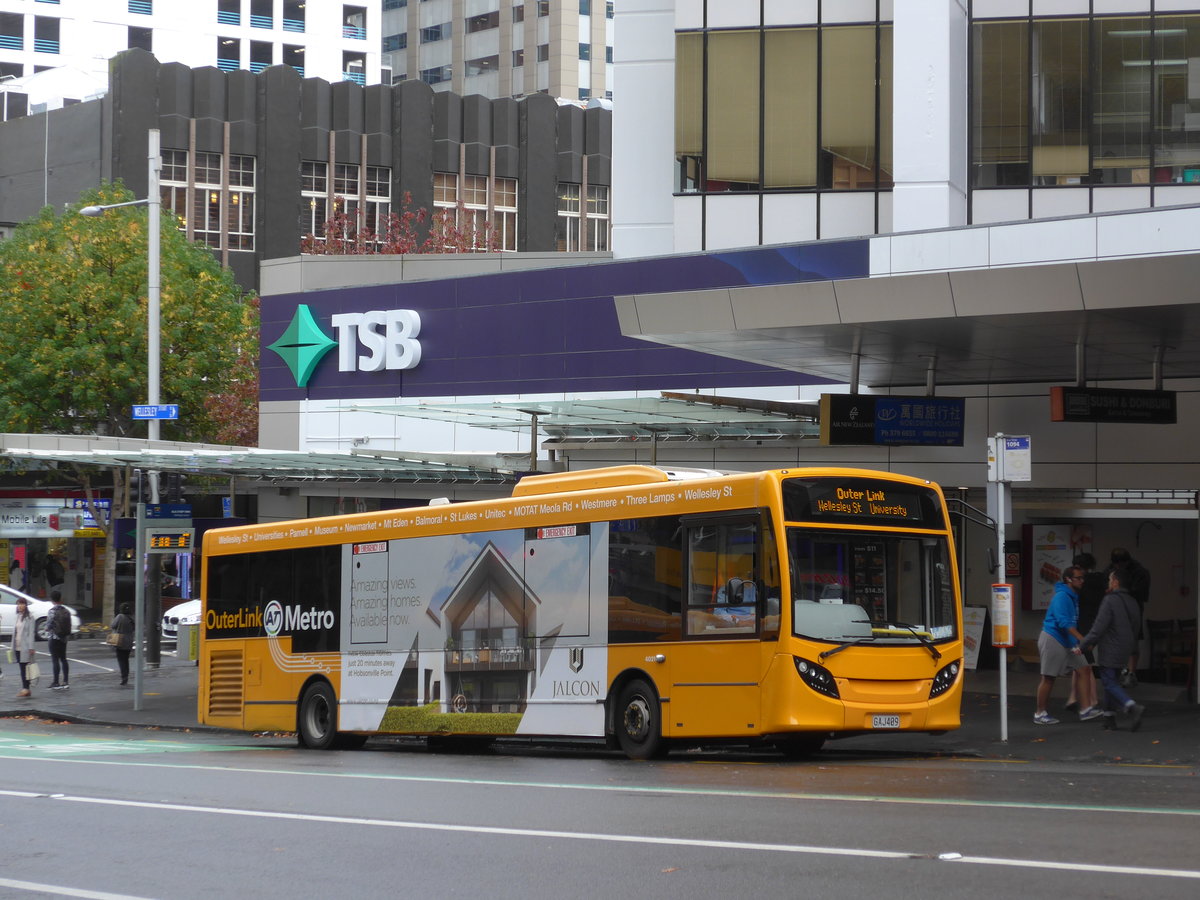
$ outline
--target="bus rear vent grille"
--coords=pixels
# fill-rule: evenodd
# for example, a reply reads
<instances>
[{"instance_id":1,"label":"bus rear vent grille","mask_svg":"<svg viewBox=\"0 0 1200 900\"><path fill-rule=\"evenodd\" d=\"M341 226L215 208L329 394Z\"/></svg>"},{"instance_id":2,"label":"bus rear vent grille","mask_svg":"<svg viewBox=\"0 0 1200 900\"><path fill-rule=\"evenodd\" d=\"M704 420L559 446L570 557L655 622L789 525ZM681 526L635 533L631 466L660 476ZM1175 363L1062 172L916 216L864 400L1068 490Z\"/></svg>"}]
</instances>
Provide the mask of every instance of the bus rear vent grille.
<instances>
[{"instance_id":1,"label":"bus rear vent grille","mask_svg":"<svg viewBox=\"0 0 1200 900\"><path fill-rule=\"evenodd\" d=\"M242 712L244 682L243 673L243 655L241 650L233 651L213 652L211 656L209 676L208 703L208 716L213 717L240 717Z\"/></svg>"}]
</instances>

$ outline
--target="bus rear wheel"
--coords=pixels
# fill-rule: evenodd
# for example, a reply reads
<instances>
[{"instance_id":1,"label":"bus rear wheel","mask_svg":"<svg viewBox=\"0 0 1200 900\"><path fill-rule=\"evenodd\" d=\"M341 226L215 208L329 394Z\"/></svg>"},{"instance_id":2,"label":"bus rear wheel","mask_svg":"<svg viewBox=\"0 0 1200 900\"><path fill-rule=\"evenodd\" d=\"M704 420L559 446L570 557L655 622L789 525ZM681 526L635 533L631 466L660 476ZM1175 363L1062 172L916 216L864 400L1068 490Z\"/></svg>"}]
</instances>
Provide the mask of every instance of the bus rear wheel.
<instances>
[{"instance_id":1,"label":"bus rear wheel","mask_svg":"<svg viewBox=\"0 0 1200 900\"><path fill-rule=\"evenodd\" d=\"M620 693L615 718L615 728L618 741L623 752L632 759L651 759L665 755L667 746L661 732L661 714L659 700L653 688L640 678L627 683Z\"/></svg>"},{"instance_id":2,"label":"bus rear wheel","mask_svg":"<svg viewBox=\"0 0 1200 900\"><path fill-rule=\"evenodd\" d=\"M336 729L337 719L337 702L332 687L326 682L314 682L305 690L301 697L298 715L298 741L301 746L309 749L326 750L336 746L338 737Z\"/></svg>"}]
</instances>

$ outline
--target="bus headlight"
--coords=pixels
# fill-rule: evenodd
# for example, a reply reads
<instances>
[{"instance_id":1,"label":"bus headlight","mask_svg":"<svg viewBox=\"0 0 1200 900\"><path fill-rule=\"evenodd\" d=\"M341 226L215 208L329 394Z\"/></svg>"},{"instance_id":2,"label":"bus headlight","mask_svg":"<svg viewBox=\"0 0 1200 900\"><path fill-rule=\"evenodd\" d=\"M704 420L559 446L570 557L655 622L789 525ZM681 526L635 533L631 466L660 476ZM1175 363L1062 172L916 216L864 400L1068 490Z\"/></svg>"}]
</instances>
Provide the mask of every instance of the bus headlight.
<instances>
[{"instance_id":1,"label":"bus headlight","mask_svg":"<svg viewBox=\"0 0 1200 900\"><path fill-rule=\"evenodd\" d=\"M929 697L932 698L940 695L952 687L957 679L960 669L960 661L956 660L948 664L940 669L935 676L930 690Z\"/></svg>"},{"instance_id":2,"label":"bus headlight","mask_svg":"<svg viewBox=\"0 0 1200 900\"><path fill-rule=\"evenodd\" d=\"M835 681L828 669L808 660L798 657L794 657L794 662L798 673L804 682L812 689L827 696L838 698L840 695Z\"/></svg>"}]
</instances>

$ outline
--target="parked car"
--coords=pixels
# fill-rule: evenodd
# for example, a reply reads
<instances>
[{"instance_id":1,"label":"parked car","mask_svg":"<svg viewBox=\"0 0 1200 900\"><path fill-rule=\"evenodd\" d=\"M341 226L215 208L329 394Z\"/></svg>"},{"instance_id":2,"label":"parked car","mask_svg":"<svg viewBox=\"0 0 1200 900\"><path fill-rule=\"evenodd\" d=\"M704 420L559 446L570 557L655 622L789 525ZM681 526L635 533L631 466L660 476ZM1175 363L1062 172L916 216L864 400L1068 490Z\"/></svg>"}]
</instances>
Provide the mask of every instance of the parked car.
<instances>
[{"instance_id":1,"label":"parked car","mask_svg":"<svg viewBox=\"0 0 1200 900\"><path fill-rule=\"evenodd\" d=\"M170 608L164 613L161 623L161 636L163 640L177 641L179 624L190 625L199 625L202 611L202 605L199 598L182 602Z\"/></svg>"},{"instance_id":2,"label":"parked car","mask_svg":"<svg viewBox=\"0 0 1200 900\"><path fill-rule=\"evenodd\" d=\"M6 586L0 585L0 635L10 640L15 628L17 597L24 597L28 605L31 616L35 618L37 639L43 641L47 639L46 622L49 611L53 605L50 601L38 599ZM81 620L76 611L67 605L71 618L72 636L80 631Z\"/></svg>"}]
</instances>

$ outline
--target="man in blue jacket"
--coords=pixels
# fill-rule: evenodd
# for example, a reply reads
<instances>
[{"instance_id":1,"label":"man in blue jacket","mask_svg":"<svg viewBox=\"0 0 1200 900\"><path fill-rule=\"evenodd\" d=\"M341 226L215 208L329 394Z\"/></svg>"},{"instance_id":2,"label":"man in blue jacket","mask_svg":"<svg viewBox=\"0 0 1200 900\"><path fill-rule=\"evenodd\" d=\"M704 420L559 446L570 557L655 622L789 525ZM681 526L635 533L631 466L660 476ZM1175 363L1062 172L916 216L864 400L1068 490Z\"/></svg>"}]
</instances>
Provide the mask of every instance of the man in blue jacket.
<instances>
[{"instance_id":1,"label":"man in blue jacket","mask_svg":"<svg viewBox=\"0 0 1200 900\"><path fill-rule=\"evenodd\" d=\"M1080 566L1070 566L1064 573L1063 581L1057 584L1044 618L1042 630L1038 640L1041 680L1038 686L1034 722L1041 725L1059 724L1059 720L1051 716L1046 709L1056 678L1070 670L1075 681L1075 695L1081 707L1080 720L1085 721L1100 717L1103 713L1096 705L1094 680L1079 647L1083 636L1077 629L1078 617L1078 593L1086 575Z\"/></svg>"}]
</instances>

